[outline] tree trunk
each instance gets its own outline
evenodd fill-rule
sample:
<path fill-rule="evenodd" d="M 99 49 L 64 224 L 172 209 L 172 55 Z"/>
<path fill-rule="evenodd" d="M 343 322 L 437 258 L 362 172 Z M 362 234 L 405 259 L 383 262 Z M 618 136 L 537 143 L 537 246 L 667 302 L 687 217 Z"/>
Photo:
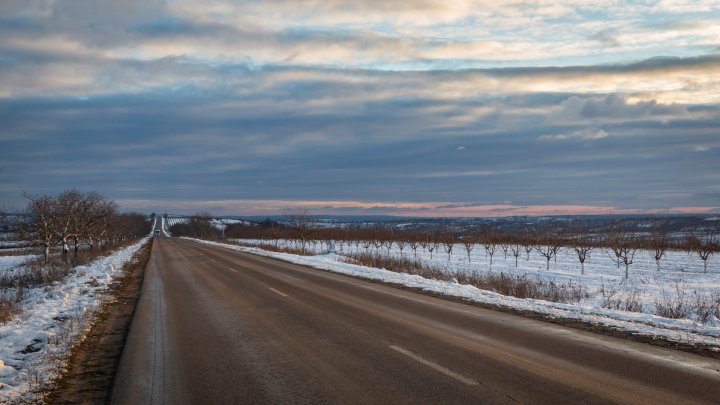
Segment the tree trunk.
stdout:
<path fill-rule="evenodd" d="M 546 271 L 549 271 L 549 268 L 550 258 L 547 258 L 546 263 Z"/>
<path fill-rule="evenodd" d="M 62 247 L 63 251 L 62 252 L 62 256 L 65 261 L 67 261 L 68 257 L 69 247 L 67 243 L 67 238 L 65 237 L 63 237 L 62 242 L 63 246 Z"/>
<path fill-rule="evenodd" d="M 79 247 L 79 239 L 76 235 L 73 240 L 74 240 L 73 258 L 73 262 L 75 262 L 77 259 Z"/>
<path fill-rule="evenodd" d="M 625 265 L 625 279 L 627 280 L 629 277 L 629 265 L 627 262 Z"/>
<path fill-rule="evenodd" d="M 581 275 L 584 275 L 584 262 L 585 261 L 581 262 Z"/>
<path fill-rule="evenodd" d="M 518 266 L 518 256 L 515 256 L 515 260 L 516 258 L 515 263 L 517 269 Z"/>
<path fill-rule="evenodd" d="M 704 262 L 704 273 L 707 273 L 707 259 L 706 259 L 702 262 Z"/>
<path fill-rule="evenodd" d="M 656 259 L 656 264 L 657 270 L 659 273 L 660 269 L 660 259 Z"/>

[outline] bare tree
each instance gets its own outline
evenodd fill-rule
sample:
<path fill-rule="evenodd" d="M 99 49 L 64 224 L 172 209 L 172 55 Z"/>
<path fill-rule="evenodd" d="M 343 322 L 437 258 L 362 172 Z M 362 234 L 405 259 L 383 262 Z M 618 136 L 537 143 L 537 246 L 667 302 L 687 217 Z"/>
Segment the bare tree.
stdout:
<path fill-rule="evenodd" d="M 394 234 L 392 230 L 393 229 L 381 229 L 380 232 L 380 239 L 382 243 L 382 245 L 387 249 L 387 253 L 389 257 L 394 241 Z"/>
<path fill-rule="evenodd" d="M 489 256 L 490 260 L 490 267 L 492 267 L 493 257 L 496 251 L 497 247 L 497 232 L 493 229 L 486 229 L 481 236 L 481 240 L 487 256 Z"/>
<path fill-rule="evenodd" d="M 433 257 L 433 252 L 438 246 L 438 241 L 436 237 L 433 233 L 427 233 L 425 242 L 426 244 L 426 249 L 430 252 L 430 256 L 431 261 Z"/>
<path fill-rule="evenodd" d="M 696 252 L 703 262 L 704 268 L 704 273 L 707 273 L 707 267 L 708 261 L 713 252 L 718 249 L 720 242 L 717 231 L 713 229 L 707 229 L 707 230 L 693 234 L 688 236 L 687 241 L 689 248 Z"/>
<path fill-rule="evenodd" d="M 56 219 L 54 215 L 55 209 L 55 199 L 47 195 L 31 195 L 24 192 L 24 197 L 29 200 L 25 211 L 25 215 L 21 220 L 17 227 L 21 238 L 30 243 L 31 246 L 42 247 L 44 251 L 44 259 L 46 263 L 48 262 L 52 245 L 55 237 Z"/>
<path fill-rule="evenodd" d="M 411 237 L 404 232 L 402 232 L 397 235 L 398 236 L 395 242 L 396 246 L 397 245 L 400 252 L 400 256 L 403 257 L 403 251 L 405 248 L 409 243 L 409 239 L 411 239 Z"/>
<path fill-rule="evenodd" d="M 441 228 L 438 233 L 438 238 L 442 244 L 446 253 L 448 254 L 448 263 L 451 258 L 451 254 L 455 244 L 456 240 L 455 234 L 450 230 L 446 228 Z"/>
<path fill-rule="evenodd" d="M 539 239 L 536 249 L 546 260 L 546 271 L 549 271 L 549 266 L 550 260 L 556 256 L 562 246 L 562 240 L 555 231 L 553 227 L 548 228 L 543 230 Z"/>
<path fill-rule="evenodd" d="M 282 229 L 278 223 L 274 221 L 271 221 L 270 223 L 269 230 L 270 228 L 270 233 L 274 242 L 275 248 L 278 248 L 279 242 L 280 236 L 281 238 Z"/>
<path fill-rule="evenodd" d="M 500 245 L 502 252 L 503 250 L 504 260 L 506 260 L 507 259 L 509 247 L 510 247 L 510 237 L 511 236 L 504 233 L 500 235 L 499 234 Z"/>
<path fill-rule="evenodd" d="M 367 252 L 373 244 L 371 239 L 370 238 L 370 234 L 367 234 L 365 238 L 362 241 L 362 246 L 365 250 Z"/>
<path fill-rule="evenodd" d="M 633 263 L 635 254 L 637 250 L 637 242 L 635 237 L 629 232 L 625 231 L 626 232 L 621 232 L 619 237 L 615 240 L 615 246 L 619 255 L 619 259 L 624 263 L 625 267 L 625 274 L 624 278 L 626 281 L 629 277 L 629 265 Z"/>
<path fill-rule="evenodd" d="M 383 233 L 381 229 L 380 230 L 377 226 L 373 228 L 372 227 L 371 236 L 371 240 L 375 249 L 377 254 L 379 254 L 380 249 L 383 245 Z"/>
<path fill-rule="evenodd" d="M 468 262 L 471 262 L 471 252 L 476 245 L 477 239 L 476 235 L 472 232 L 467 232 L 462 236 L 461 241 L 466 251 L 468 259 Z"/>
<path fill-rule="evenodd" d="M 408 242 L 410 247 L 413 251 L 414 258 L 417 258 L 417 251 L 418 247 L 422 245 L 422 241 L 420 237 L 419 237 L 415 234 L 412 234 L 408 235 Z"/>
<path fill-rule="evenodd" d="M 296 240 L 300 241 L 302 253 L 305 253 L 306 245 L 310 238 L 315 227 L 313 222 L 306 209 L 296 209 L 290 210 L 285 214 L 285 219 L 293 234 Z"/>
<path fill-rule="evenodd" d="M 655 221 L 651 227 L 651 233 L 649 242 L 651 250 L 656 263 L 656 267 L 657 271 L 660 271 L 660 261 L 665 254 L 668 247 L 668 238 L 667 225 L 665 222 Z"/>
<path fill-rule="evenodd" d="M 69 248 L 67 240 L 76 236 L 73 232 L 73 222 L 76 221 L 79 214 L 79 210 L 83 197 L 79 191 L 73 189 L 63 192 L 55 198 L 54 210 L 53 214 L 56 220 L 55 236 L 62 245 L 62 257 L 67 260 Z"/>
<path fill-rule="evenodd" d="M 589 256 L 590 252 L 595 249 L 595 243 L 593 238 L 589 235 L 577 235 L 570 239 L 571 246 L 573 250 L 577 256 L 579 261 L 581 265 L 581 274 L 584 275 L 585 273 L 584 268 L 584 264 L 586 260 Z"/>
<path fill-rule="evenodd" d="M 525 250 L 526 256 L 526 261 L 529 261 L 530 254 L 534 249 L 535 251 L 536 240 L 534 237 L 528 234 L 529 235 L 525 235 L 522 239 L 522 244 L 524 252 Z"/>
<path fill-rule="evenodd" d="M 515 258 L 515 263 L 516 269 L 518 266 L 518 258 L 521 253 L 522 248 L 523 246 L 521 241 L 519 237 L 515 237 L 512 242 L 508 243 L 512 254 Z"/>
<path fill-rule="evenodd" d="M 74 258 L 75 260 L 82 240 L 86 240 L 92 249 L 93 246 L 93 240 L 91 236 L 92 231 L 96 224 L 100 222 L 103 218 L 107 218 L 116 214 L 117 208 L 115 202 L 106 199 L 98 193 L 90 192 L 91 193 L 82 194 L 80 200 L 76 215 L 72 218 L 71 227 L 72 234 L 74 241 Z"/>
<path fill-rule="evenodd" d="M 604 243 L 613 254 L 618 270 L 620 267 L 621 259 L 622 255 L 621 246 L 621 242 L 627 232 L 622 230 L 611 220 L 608 225 L 608 230 L 605 236 Z"/>
<path fill-rule="evenodd" d="M 68 260 L 69 241 L 73 239 L 74 245 L 73 260 L 77 259 L 80 246 L 85 238 L 92 249 L 95 241 L 103 247 L 107 240 L 111 243 L 141 236 L 148 231 L 147 217 L 139 214 L 131 217 L 127 215 L 121 216 L 116 215 L 116 204 L 112 201 L 108 200 L 96 193 L 82 193 L 73 189 L 55 196 L 41 195 L 37 196 L 24 193 L 28 201 L 25 213 L 17 227 L 21 238 L 28 241 L 30 245 L 43 248 L 45 261 L 47 264 L 52 246 L 61 245 L 63 259 Z"/>

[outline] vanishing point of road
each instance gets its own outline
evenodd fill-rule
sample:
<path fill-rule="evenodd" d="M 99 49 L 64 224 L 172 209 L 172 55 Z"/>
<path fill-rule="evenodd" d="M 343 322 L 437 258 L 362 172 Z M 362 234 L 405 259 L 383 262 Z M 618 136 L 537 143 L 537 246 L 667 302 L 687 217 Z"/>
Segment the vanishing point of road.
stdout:
<path fill-rule="evenodd" d="M 720 361 L 687 353 L 592 333 L 437 298 L 288 263 L 175 238 L 155 238 L 142 292 L 117 374 L 111 399 L 114 404 L 215 404 L 372 403 L 376 404 L 583 403 L 687 404 L 720 402 Z"/>

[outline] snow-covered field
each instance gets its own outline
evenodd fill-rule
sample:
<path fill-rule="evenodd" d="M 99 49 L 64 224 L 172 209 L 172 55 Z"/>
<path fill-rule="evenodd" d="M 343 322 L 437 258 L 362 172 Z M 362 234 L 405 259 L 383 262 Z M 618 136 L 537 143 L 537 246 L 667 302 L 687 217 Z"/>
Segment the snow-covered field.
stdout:
<path fill-rule="evenodd" d="M 215 218 L 211 220 L 211 224 L 216 228 L 219 229 L 223 229 L 223 227 L 230 225 L 243 224 L 248 225 L 250 224 L 246 221 L 235 219 L 224 218 L 220 218 L 220 219 Z"/>
<path fill-rule="evenodd" d="M 244 224 L 248 226 L 249 222 L 243 220 L 227 218 L 214 218 L 209 221 L 217 230 L 222 230 L 225 226 L 239 224 Z M 166 227 L 170 227 L 177 224 L 180 224 L 189 222 L 190 217 L 171 217 L 173 216 L 167 218 L 166 222 Z"/>
<path fill-rule="evenodd" d="M 16 255 L 12 256 L 0 256 L 0 277 L 8 272 L 16 271 L 21 264 L 35 257 L 35 255 Z"/>
<path fill-rule="evenodd" d="M 18 402 L 32 397 L 32 392 L 58 376 L 63 366 L 63 362 L 71 346 L 81 339 L 89 326 L 89 314 L 100 305 L 104 292 L 125 263 L 147 242 L 146 238 L 133 245 L 96 260 L 86 265 L 76 267 L 62 282 L 47 287 L 35 288 L 27 292 L 22 302 L 23 312 L 10 321 L 0 327 L 0 403 Z M 15 271 L 22 271 L 21 263 L 30 257 L 7 256 L 0 258 L 0 272 Z"/>
<path fill-rule="evenodd" d="M 482 246 L 478 245 L 472 250 L 469 261 L 463 245 L 454 246 L 450 259 L 441 246 L 433 254 L 432 260 L 426 250 L 418 249 L 417 259 L 447 271 L 488 272 L 520 275 L 563 283 L 570 281 L 587 287 L 588 297 L 576 303 L 556 303 L 540 300 L 514 298 L 456 283 L 425 279 L 419 276 L 372 268 L 344 262 L 344 254 L 366 251 L 363 247 L 336 244 L 333 254 L 319 244 L 309 246 L 316 256 L 301 256 L 223 244 L 228 248 L 277 258 L 326 270 L 418 288 L 488 304 L 500 305 L 562 318 L 573 318 L 623 329 L 633 333 L 664 337 L 670 340 L 691 343 L 700 343 L 720 347 L 720 320 L 714 316 L 701 322 L 696 319 L 672 319 L 655 315 L 657 305 L 682 299 L 691 305 L 697 300 L 720 300 L 720 272 L 713 256 L 707 274 L 703 273 L 703 262 L 696 256 L 681 252 L 669 252 L 661 262 L 661 272 L 656 271 L 656 263 L 648 251 L 638 251 L 631 267 L 629 280 L 623 280 L 624 266 L 618 267 L 614 260 L 599 250 L 592 251 L 585 265 L 585 275 L 581 275 L 577 258 L 571 250 L 563 250 L 558 254 L 557 263 L 551 260 L 549 272 L 545 270 L 546 260 L 536 252 L 531 252 L 529 259 L 522 253 L 515 268 L 515 258 L 509 253 L 506 259 L 499 246 L 493 258 L 492 266 Z M 642 312 L 620 310 L 612 305 L 613 300 L 635 301 L 640 304 Z M 414 257 L 412 250 L 404 248 L 404 257 Z M 390 255 L 400 255 L 397 245 L 392 247 Z M 280 243 L 294 247 L 294 242 L 282 241 Z M 259 241 L 241 240 L 248 245 Z M 380 253 L 387 254 L 387 248 L 380 248 Z M 678 298 L 678 291 L 685 296 Z"/>

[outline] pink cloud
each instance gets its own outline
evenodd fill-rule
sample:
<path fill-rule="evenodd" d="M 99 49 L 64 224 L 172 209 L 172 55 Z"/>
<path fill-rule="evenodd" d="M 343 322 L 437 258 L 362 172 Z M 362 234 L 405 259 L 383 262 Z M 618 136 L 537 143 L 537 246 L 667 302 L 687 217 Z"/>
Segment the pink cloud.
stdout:
<path fill-rule="evenodd" d="M 221 200 L 187 201 L 137 200 L 117 200 L 121 207 L 130 210 L 165 212 L 186 214 L 204 210 L 217 215 L 281 215 L 289 209 L 303 208 L 316 215 L 367 215 L 371 214 L 384 215 L 426 217 L 490 217 L 523 216 L 578 215 L 607 214 L 664 214 L 703 213 L 719 211 L 720 207 L 674 207 L 662 209 L 633 209 L 599 205 L 530 205 L 496 204 L 481 205 L 468 203 L 428 202 L 377 202 L 355 201 L 319 200 Z"/>

